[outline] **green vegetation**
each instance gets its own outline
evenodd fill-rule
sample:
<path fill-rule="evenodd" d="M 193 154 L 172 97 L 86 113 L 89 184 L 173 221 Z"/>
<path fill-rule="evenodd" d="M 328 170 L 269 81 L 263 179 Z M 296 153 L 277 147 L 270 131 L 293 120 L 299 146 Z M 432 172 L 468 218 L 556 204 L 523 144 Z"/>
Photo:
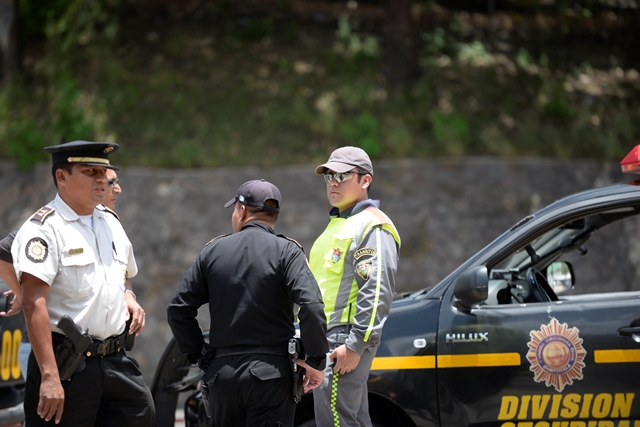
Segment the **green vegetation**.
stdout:
<path fill-rule="evenodd" d="M 640 77 L 637 71 L 614 56 L 571 44 L 571 62 L 560 51 L 561 36 L 547 35 L 543 46 L 509 39 L 499 41 L 475 37 L 468 14 L 458 13 L 437 26 L 421 30 L 421 78 L 406 87 L 390 91 L 381 72 L 381 41 L 377 35 L 354 32 L 344 16 L 332 28 L 302 24 L 285 15 L 247 21 L 219 20 L 215 25 L 176 23 L 160 27 L 110 13 L 110 3 L 85 0 L 58 0 L 58 12 L 43 16 L 28 15 L 31 38 L 43 37 L 27 55 L 28 77 L 0 91 L 0 142 L 0 157 L 12 158 L 25 168 L 44 158 L 41 147 L 78 139 L 118 141 L 123 150 L 116 155 L 118 164 L 158 167 L 270 166 L 323 161 L 332 148 L 346 144 L 362 146 L 374 158 L 462 156 L 477 155 L 620 159 L 640 140 Z"/>

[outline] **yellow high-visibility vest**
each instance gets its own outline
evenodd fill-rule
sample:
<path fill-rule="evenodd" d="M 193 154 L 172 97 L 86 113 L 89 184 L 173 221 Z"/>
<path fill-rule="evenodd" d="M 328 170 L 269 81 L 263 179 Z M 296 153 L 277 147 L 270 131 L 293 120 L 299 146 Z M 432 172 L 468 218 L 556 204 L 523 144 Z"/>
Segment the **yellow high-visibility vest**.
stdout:
<path fill-rule="evenodd" d="M 400 247 L 400 237 L 391 220 L 381 211 L 373 206 L 359 213 L 348 218 L 332 217 L 327 227 L 314 243 L 310 253 L 310 267 L 319 285 L 325 306 L 324 310 L 327 318 L 328 328 L 341 324 L 353 323 L 358 287 L 353 266 L 345 269 L 345 259 L 353 260 L 354 252 L 362 240 L 375 226 L 379 226 L 391 233 Z M 382 256 L 379 250 L 377 255 Z"/>

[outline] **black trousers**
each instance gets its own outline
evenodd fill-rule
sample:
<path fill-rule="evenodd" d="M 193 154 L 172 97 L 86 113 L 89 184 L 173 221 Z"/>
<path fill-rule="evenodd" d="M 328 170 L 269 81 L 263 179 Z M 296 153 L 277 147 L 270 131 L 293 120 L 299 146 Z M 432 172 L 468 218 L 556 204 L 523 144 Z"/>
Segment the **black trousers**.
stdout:
<path fill-rule="evenodd" d="M 221 357 L 213 360 L 203 379 L 209 386 L 209 401 L 215 427 L 270 427 L 275 426 L 292 427 L 295 413 L 295 404 L 292 393 L 293 375 L 288 357 L 282 356 L 252 354 Z"/>
<path fill-rule="evenodd" d="M 65 394 L 64 409 L 60 424 L 55 424 L 55 416 L 48 423 L 37 414 L 37 409 L 41 379 L 41 373 L 32 351 L 29 357 L 24 406 L 26 427 L 47 426 L 70 427 L 105 427 L 109 426 L 126 427 L 151 427 L 154 421 L 155 411 L 152 396 L 149 389 L 144 382 L 142 374 L 135 360 L 121 353 L 116 353 L 103 357 L 91 357 L 85 359 L 86 365 L 81 371 L 75 373 L 69 381 L 61 381 Z"/>

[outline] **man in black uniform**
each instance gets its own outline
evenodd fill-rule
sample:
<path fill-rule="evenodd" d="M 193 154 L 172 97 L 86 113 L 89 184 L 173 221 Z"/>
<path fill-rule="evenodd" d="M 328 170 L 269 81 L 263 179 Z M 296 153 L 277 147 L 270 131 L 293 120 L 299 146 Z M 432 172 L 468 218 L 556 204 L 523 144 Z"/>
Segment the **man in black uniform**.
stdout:
<path fill-rule="evenodd" d="M 305 392 L 316 387 L 321 383 L 328 347 L 325 337 L 326 325 L 321 294 L 314 278 L 308 267 L 303 250 L 297 243 L 273 232 L 281 203 L 281 195 L 276 186 L 263 180 L 253 180 L 241 185 L 235 197 L 224 206 L 234 206 L 232 217 L 233 234 L 218 237 L 208 243 L 184 277 L 167 309 L 168 321 L 181 352 L 205 371 L 203 380 L 209 391 L 208 401 L 215 427 L 294 425 L 295 402 L 292 395 L 293 375 L 287 352 L 288 341 L 294 334 L 294 304 L 298 304 L 301 336 L 307 355 L 306 361 L 298 361 L 306 369 Z M 198 308 L 209 302 L 210 322 L 210 344 L 206 344 L 196 318 Z"/>

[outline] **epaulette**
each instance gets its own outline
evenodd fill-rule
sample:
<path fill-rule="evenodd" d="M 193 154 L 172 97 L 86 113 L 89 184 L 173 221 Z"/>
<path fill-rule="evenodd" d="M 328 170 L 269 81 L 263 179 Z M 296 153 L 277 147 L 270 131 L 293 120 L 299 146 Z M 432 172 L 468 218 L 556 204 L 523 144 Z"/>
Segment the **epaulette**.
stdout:
<path fill-rule="evenodd" d="M 281 234 L 279 234 L 276 236 L 283 238 L 284 238 L 294 243 L 304 252 L 304 248 L 303 247 L 299 242 L 294 239 Z"/>
<path fill-rule="evenodd" d="M 96 206 L 97 209 L 104 212 L 107 212 L 113 215 L 116 219 L 120 220 L 120 219 L 116 212 L 111 209 L 105 205 L 103 204 L 99 204 L 101 205 Z"/>
<path fill-rule="evenodd" d="M 31 216 L 30 220 L 36 222 L 43 224 L 49 217 L 55 213 L 55 209 L 49 206 L 43 206 L 35 213 Z"/>
<path fill-rule="evenodd" d="M 214 241 L 220 238 L 230 235 L 231 234 L 224 234 L 219 236 L 218 236 L 212 239 L 208 242 L 207 242 L 205 246 L 207 246 Z"/>

